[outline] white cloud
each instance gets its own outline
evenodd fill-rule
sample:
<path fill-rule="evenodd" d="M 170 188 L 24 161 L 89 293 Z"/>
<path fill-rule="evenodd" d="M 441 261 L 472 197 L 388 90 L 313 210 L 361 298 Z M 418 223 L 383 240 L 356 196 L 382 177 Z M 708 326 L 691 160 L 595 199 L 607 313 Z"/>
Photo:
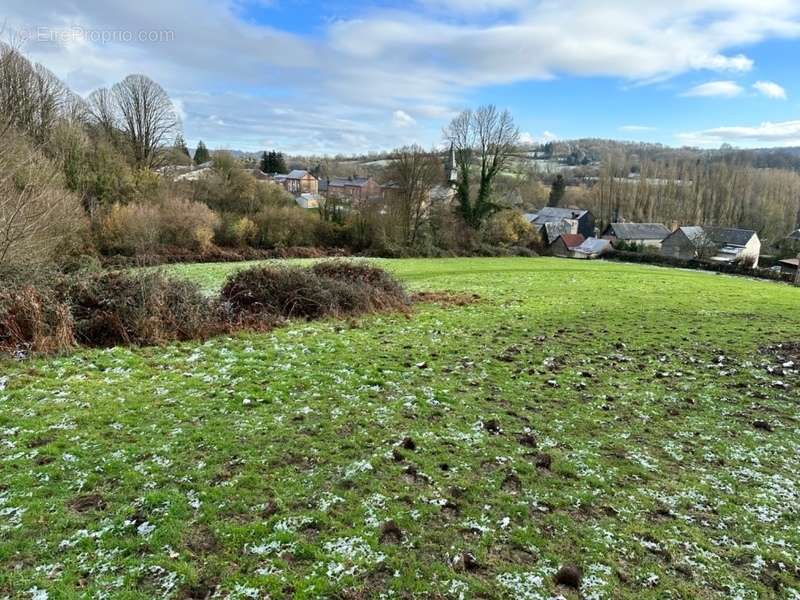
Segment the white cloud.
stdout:
<path fill-rule="evenodd" d="M 771 146 L 794 145 L 800 144 L 800 120 L 779 122 L 764 122 L 756 126 L 725 126 L 689 133 L 681 134 L 677 137 L 687 144 L 702 146 L 712 146 L 724 143 L 738 143 L 748 146 Z"/>
<path fill-rule="evenodd" d="M 695 86 L 684 93 L 683 96 L 690 97 L 720 97 L 731 98 L 739 95 L 745 90 L 742 86 L 732 81 L 713 81 L 707 83 Z"/>
<path fill-rule="evenodd" d="M 278 144 L 311 151 L 361 151 L 410 142 L 412 136 L 425 144 L 438 142 L 442 123 L 459 109 L 475 88 L 567 76 L 607 76 L 641 84 L 695 71 L 744 72 L 754 65 L 739 49 L 776 37 L 800 37 L 800 4 L 795 0 L 674 0 L 669 3 L 643 3 L 639 0 L 563 0 L 558 2 L 533 0 L 421 0 L 401 10 L 357 3 L 353 13 L 316 15 L 307 37 L 243 19 L 245 0 L 136 0 L 83 0 L 77 3 L 60 0 L 3 0 L 4 19 L 9 27 L 37 31 L 40 27 L 68 29 L 76 25 L 88 31 L 170 31 L 173 40 L 162 43 L 99 42 L 85 37 L 69 43 L 33 42 L 25 50 L 82 93 L 119 80 L 130 72 L 146 72 L 182 101 L 187 140 L 226 140 L 231 147 L 260 144 L 267 135 Z M 388 113 L 395 117 L 398 105 L 418 122 L 413 128 L 386 127 Z M 253 119 L 248 105 L 231 102 L 226 90 L 233 90 L 262 111 Z M 285 129 L 286 118 L 272 109 L 290 110 L 294 130 Z M 226 127 L 211 128 L 210 114 L 219 115 Z M 325 125 L 316 130 L 304 127 L 303 122 Z M 350 142 L 367 147 L 345 147 Z"/>
<path fill-rule="evenodd" d="M 786 91 L 783 87 L 776 83 L 768 81 L 759 81 L 752 85 L 754 89 L 766 97 L 773 99 L 780 99 L 784 100 L 787 99 L 787 95 Z"/>
<path fill-rule="evenodd" d="M 392 122 L 395 127 L 403 128 L 412 126 L 416 124 L 416 120 L 410 115 L 406 112 L 402 110 L 395 110 L 392 115 Z"/>
<path fill-rule="evenodd" d="M 559 138 L 559 136 L 549 131 L 545 131 L 542 136 L 542 140 L 546 143 L 547 142 L 556 141 L 561 138 Z"/>
<path fill-rule="evenodd" d="M 537 143 L 536 140 L 532 134 L 528 132 L 521 132 L 519 138 L 519 143 L 527 145 L 533 145 Z"/>

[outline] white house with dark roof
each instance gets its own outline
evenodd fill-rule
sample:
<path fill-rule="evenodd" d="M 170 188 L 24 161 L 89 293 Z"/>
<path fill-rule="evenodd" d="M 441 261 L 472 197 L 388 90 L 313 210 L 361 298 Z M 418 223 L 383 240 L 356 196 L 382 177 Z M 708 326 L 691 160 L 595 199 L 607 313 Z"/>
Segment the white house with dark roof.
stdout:
<path fill-rule="evenodd" d="M 706 258 L 719 262 L 741 262 L 753 266 L 757 266 L 760 255 L 761 243 L 755 231 L 735 228 L 689 226 L 676 229 L 662 242 L 661 253 L 666 256 L 683 259 Z"/>
<path fill-rule="evenodd" d="M 756 231 L 734 228 L 706 227 L 705 231 L 707 236 L 716 247 L 717 252 L 711 259 L 720 262 L 730 262 L 739 261 L 754 267 L 757 266 L 760 257 L 761 243 Z"/>

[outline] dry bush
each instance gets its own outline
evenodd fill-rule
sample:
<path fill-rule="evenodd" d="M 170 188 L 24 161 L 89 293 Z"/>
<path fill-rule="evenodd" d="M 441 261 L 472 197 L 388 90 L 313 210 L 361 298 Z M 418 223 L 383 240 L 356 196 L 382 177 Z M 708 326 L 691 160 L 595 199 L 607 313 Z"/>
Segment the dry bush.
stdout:
<path fill-rule="evenodd" d="M 0 352 L 18 355 L 26 355 L 30 353 L 55 353 L 70 349 L 75 345 L 74 326 L 69 307 L 66 303 L 59 299 L 54 291 L 45 287 L 37 287 L 33 285 L 25 285 L 11 290 L 6 285 L 0 293 Z"/>
<path fill-rule="evenodd" d="M 292 246 L 313 246 L 316 240 L 316 231 L 319 220 L 319 216 L 313 212 L 296 207 L 267 207 L 254 216 L 253 220 L 259 230 L 255 238 L 255 243 L 258 247 L 269 248 Z"/>
<path fill-rule="evenodd" d="M 376 309 L 402 308 L 409 303 L 409 299 L 402 285 L 387 271 L 369 264 L 342 260 L 332 260 L 316 263 L 311 270 L 319 276 L 370 288 L 374 291 L 370 296 Z"/>
<path fill-rule="evenodd" d="M 235 222 L 232 226 L 232 233 L 235 243 L 240 246 L 246 246 L 251 244 L 256 238 L 258 231 L 256 224 L 250 219 L 246 217 L 242 217 Z"/>
<path fill-rule="evenodd" d="M 101 218 L 97 233 L 97 244 L 104 253 L 111 254 L 133 255 L 151 249 L 157 243 L 159 234 L 159 212 L 157 207 L 153 205 L 134 204 L 124 205 L 116 204 Z"/>
<path fill-rule="evenodd" d="M 39 152 L 32 149 L 28 142 L 19 136 L 7 134 L 0 145 L 0 266 L 19 264 L 44 264 L 73 253 L 86 243 L 88 223 L 78 198 L 63 188 L 63 182 L 58 167 Z"/>
<path fill-rule="evenodd" d="M 287 317 L 319 318 L 331 312 L 334 302 L 331 292 L 317 276 L 308 269 L 284 267 L 266 267 L 246 270 L 232 275 L 226 283 L 221 292 L 223 300 L 229 304 L 235 313 L 256 313 Z"/>
<path fill-rule="evenodd" d="M 98 244 L 105 253 L 128 255 L 143 254 L 150 252 L 159 245 L 164 245 L 204 252 L 210 247 L 214 234 L 214 228 L 219 224 L 219 217 L 204 204 L 178 198 L 170 198 L 158 204 L 144 204 L 114 205 L 101 220 L 97 233 Z"/>
<path fill-rule="evenodd" d="M 214 235 L 214 230 L 219 224 L 220 220 L 217 214 L 204 204 L 179 198 L 171 198 L 162 203 L 159 207 L 159 243 L 193 249 L 202 252 L 210 248 Z"/>
<path fill-rule="evenodd" d="M 174 340 L 202 339 L 221 330 L 214 307 L 209 299 L 205 297 L 196 285 L 188 282 L 168 279 L 162 273 L 154 272 L 134 275 L 118 272 L 112 272 L 80 278 L 73 282 L 69 290 L 69 300 L 75 324 L 76 339 L 82 344 L 103 347 L 123 344 L 152 345 Z"/>
<path fill-rule="evenodd" d="M 342 263 L 328 267 L 317 272 L 312 268 L 297 268 L 275 267 L 255 268 L 237 273 L 229 278 L 222 291 L 222 298 L 236 315 L 248 315 L 261 314 L 276 318 L 286 318 L 297 317 L 311 319 L 323 318 L 327 316 L 346 316 L 385 310 L 404 310 L 408 303 L 408 298 L 400 286 L 391 284 L 391 277 L 372 272 L 372 268 L 354 264 L 350 270 Z"/>

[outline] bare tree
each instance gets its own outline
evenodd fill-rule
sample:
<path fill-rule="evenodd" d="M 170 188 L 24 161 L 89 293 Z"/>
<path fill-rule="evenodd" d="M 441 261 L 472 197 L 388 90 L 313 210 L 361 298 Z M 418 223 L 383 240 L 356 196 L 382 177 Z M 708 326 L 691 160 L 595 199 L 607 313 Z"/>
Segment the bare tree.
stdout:
<path fill-rule="evenodd" d="M 59 246 L 65 247 L 71 235 L 84 235 L 82 228 L 84 217 L 79 199 L 64 189 L 58 169 L 39 152 L 32 149 L 26 141 L 16 134 L 5 134 L 0 151 L 0 265 L 43 262 L 52 259 Z"/>
<path fill-rule="evenodd" d="M 99 88 L 91 93 L 86 99 L 89 122 L 96 126 L 108 136 L 113 137 L 114 132 L 119 123 L 114 96 L 108 88 Z"/>
<path fill-rule="evenodd" d="M 145 75 L 129 75 L 122 81 L 113 86 L 112 91 L 120 120 L 120 128 L 126 140 L 130 145 L 137 166 L 147 168 L 157 167 L 160 159 L 160 151 L 163 147 L 171 144 L 174 138 L 180 131 L 180 123 L 173 105 L 163 88 Z"/>
<path fill-rule="evenodd" d="M 396 157 L 389 167 L 387 174 L 392 183 L 393 192 L 388 208 L 399 228 L 399 236 L 403 244 L 413 245 L 418 240 L 419 232 L 431 202 L 431 194 L 435 187 L 443 182 L 443 173 L 441 161 L 435 153 L 426 151 L 418 145 L 399 149 L 394 153 Z"/>
<path fill-rule="evenodd" d="M 492 200 L 492 186 L 497 176 L 509 162 L 512 153 L 519 141 L 519 131 L 508 111 L 499 112 L 495 105 L 480 106 L 476 111 L 466 110 L 456 117 L 444 131 L 445 138 L 453 145 L 458 173 L 456 188 L 459 211 L 467 224 L 476 229 L 482 224 L 486 217 L 498 208 Z M 477 183 L 477 190 L 473 191 L 472 183 Z"/>
<path fill-rule="evenodd" d="M 28 135 L 38 144 L 44 143 L 49 137 L 57 121 L 65 117 L 70 104 L 71 94 L 66 86 L 51 72 L 41 65 L 33 64 L 11 45 L 0 42 L 0 134 L 5 133 L 12 127 Z"/>

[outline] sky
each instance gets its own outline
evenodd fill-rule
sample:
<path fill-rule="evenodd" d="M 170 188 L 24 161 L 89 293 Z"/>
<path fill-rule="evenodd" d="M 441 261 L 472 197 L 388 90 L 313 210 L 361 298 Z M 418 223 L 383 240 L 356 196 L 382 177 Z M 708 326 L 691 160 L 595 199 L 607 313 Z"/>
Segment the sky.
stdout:
<path fill-rule="evenodd" d="M 202 138 L 208 147 L 256 151 L 274 148 L 290 154 L 368 153 L 414 143 L 429 147 L 442 143 L 442 128 L 461 110 L 489 103 L 510 110 L 527 142 L 596 137 L 708 147 L 726 143 L 741 147 L 800 145 L 800 0 L 424 0 L 2 0 L 0 19 L 4 39 L 13 38 L 32 59 L 45 65 L 82 96 L 134 73 L 144 73 L 162 85 L 173 100 L 190 147 Z"/>

